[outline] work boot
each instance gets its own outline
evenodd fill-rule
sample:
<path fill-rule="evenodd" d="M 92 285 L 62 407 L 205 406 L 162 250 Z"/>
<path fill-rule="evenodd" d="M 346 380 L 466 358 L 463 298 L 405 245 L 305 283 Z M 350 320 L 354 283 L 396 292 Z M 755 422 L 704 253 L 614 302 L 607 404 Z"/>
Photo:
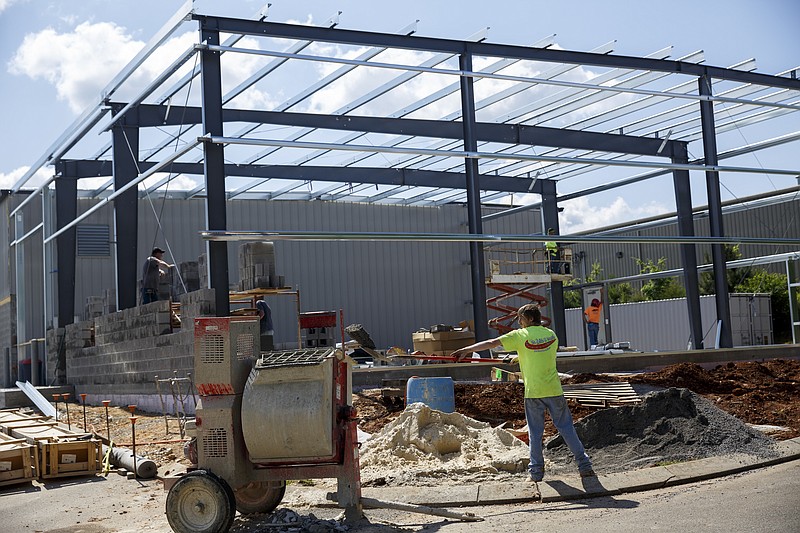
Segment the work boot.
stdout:
<path fill-rule="evenodd" d="M 583 478 L 592 477 L 596 477 L 596 473 L 595 473 L 592 468 L 587 470 L 583 470 L 579 472 L 581 477 Z"/>

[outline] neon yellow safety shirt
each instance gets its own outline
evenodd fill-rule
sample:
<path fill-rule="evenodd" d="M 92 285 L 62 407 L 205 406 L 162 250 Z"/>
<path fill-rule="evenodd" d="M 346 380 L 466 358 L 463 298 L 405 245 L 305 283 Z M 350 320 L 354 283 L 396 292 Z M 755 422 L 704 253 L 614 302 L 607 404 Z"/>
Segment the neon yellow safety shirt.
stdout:
<path fill-rule="evenodd" d="M 505 350 L 517 352 L 525 387 L 525 398 L 541 398 L 559 396 L 563 393 L 556 366 L 556 359 L 558 344 L 558 340 L 554 332 L 548 328 L 541 326 L 528 326 L 530 327 L 514 330 L 504 335 L 499 338 Z"/>

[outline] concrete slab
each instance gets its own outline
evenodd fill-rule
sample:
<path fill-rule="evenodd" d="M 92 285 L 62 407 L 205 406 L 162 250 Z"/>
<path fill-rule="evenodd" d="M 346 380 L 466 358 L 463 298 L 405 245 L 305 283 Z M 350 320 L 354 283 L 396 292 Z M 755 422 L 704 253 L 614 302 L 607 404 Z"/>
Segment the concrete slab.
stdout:
<path fill-rule="evenodd" d="M 763 459 L 751 455 L 737 454 L 725 456 L 706 458 L 683 463 L 679 463 L 663 466 L 673 475 L 668 481 L 669 485 L 679 484 L 722 476 L 736 473 L 748 470 L 764 462 Z"/>
<path fill-rule="evenodd" d="M 538 482 L 542 502 L 561 501 L 608 495 L 618 493 L 608 489 L 600 477 L 591 478 L 555 479 Z"/>
<path fill-rule="evenodd" d="M 385 501 L 395 501 L 419 505 L 425 505 L 433 507 L 459 505 L 477 505 L 480 485 L 466 485 L 464 486 L 429 487 L 398 487 L 362 488 L 362 496 Z"/>
<path fill-rule="evenodd" d="M 784 459 L 793 459 L 800 458 L 800 437 L 791 439 L 779 442 L 776 446 L 779 452 Z"/>
<path fill-rule="evenodd" d="M 615 493 L 626 493 L 647 490 L 651 490 L 664 487 L 673 474 L 664 468 L 660 466 L 624 472 L 613 473 L 604 475 L 599 478 L 601 482 L 606 489 Z"/>
<path fill-rule="evenodd" d="M 540 493 L 536 483 L 524 481 L 522 482 L 499 484 L 484 484 L 480 486 L 477 501 L 479 505 L 490 505 L 516 503 L 539 501 Z"/>
<path fill-rule="evenodd" d="M 29 399 L 21 389 L 15 387 L 0 389 L 0 409 L 27 407 L 36 407 L 34 403 Z M 52 402 L 52 394 L 60 394 L 69 393 L 71 399 L 75 399 L 75 391 L 73 385 L 66 385 L 62 386 L 37 386 L 36 388 L 48 401 Z"/>

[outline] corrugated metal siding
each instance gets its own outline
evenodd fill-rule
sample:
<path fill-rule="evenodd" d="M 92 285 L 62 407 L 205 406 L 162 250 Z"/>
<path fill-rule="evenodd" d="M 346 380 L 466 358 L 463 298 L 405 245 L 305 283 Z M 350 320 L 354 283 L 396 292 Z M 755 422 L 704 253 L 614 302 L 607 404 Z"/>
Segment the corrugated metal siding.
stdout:
<path fill-rule="evenodd" d="M 610 305 L 610 318 L 612 329 L 612 340 L 616 342 L 629 341 L 632 349 L 643 351 L 685 351 L 689 345 L 691 335 L 685 298 Z M 769 295 L 743 295 L 731 294 L 730 298 L 733 341 L 735 346 L 744 345 L 763 344 L 765 337 L 771 342 L 772 332 Z M 701 296 L 700 303 L 705 348 L 713 348 L 715 343 L 717 318 L 714 296 Z M 566 310 L 567 344 L 586 349 L 581 309 Z"/>
<path fill-rule="evenodd" d="M 275 241 L 277 273 L 285 276 L 287 285 L 299 289 L 302 311 L 343 310 L 346 323 L 361 323 L 381 348 L 395 345 L 411 349 L 411 332 L 438 323 L 454 324 L 472 318 L 468 243 L 362 242 L 321 242 Z M 466 231 L 467 214 L 464 206 L 422 207 L 318 202 L 237 200 L 229 204 L 227 215 L 228 228 L 232 230 L 301 230 L 324 231 L 434 232 L 454 233 Z M 170 262 L 195 261 L 206 248 L 196 233 L 205 227 L 204 200 L 168 201 L 163 211 L 162 223 L 173 257 Z M 296 338 L 295 301 L 286 295 L 269 299 L 276 322 L 276 343 L 291 343 Z M 484 232 L 535 234 L 538 212 L 530 211 L 486 223 Z M 155 238 L 156 228 L 152 211 L 145 201 L 140 209 L 139 248 L 142 262 L 154 244 L 167 248 L 164 237 Z M 228 243 L 229 279 L 232 285 L 238 282 L 238 243 Z"/>
<path fill-rule="evenodd" d="M 754 237 L 788 238 L 800 236 L 800 197 L 780 203 L 755 205 L 747 209 L 728 210 L 723 216 L 723 229 L 725 234 Z M 599 261 L 603 267 L 605 278 L 639 274 L 639 270 L 633 257 L 638 257 L 655 261 L 662 257 L 667 258 L 666 269 L 676 269 L 681 267 L 680 246 L 670 244 L 641 244 L 635 245 L 619 244 L 575 245 L 575 251 L 585 250 L 588 263 L 586 268 L 588 273 L 593 261 Z M 743 258 L 749 258 L 797 251 L 795 247 L 763 245 L 741 245 L 740 249 Z M 614 233 L 616 235 L 659 236 L 671 236 L 677 234 L 676 222 L 666 222 L 638 230 Z M 708 214 L 698 214 L 694 219 L 695 235 L 706 236 L 710 235 Z M 698 264 L 711 263 L 711 246 L 699 244 L 696 248 Z M 771 270 L 783 272 L 783 266 L 765 267 Z M 622 260 L 615 257 L 618 250 L 623 252 Z M 582 272 L 579 264 L 577 271 Z"/>

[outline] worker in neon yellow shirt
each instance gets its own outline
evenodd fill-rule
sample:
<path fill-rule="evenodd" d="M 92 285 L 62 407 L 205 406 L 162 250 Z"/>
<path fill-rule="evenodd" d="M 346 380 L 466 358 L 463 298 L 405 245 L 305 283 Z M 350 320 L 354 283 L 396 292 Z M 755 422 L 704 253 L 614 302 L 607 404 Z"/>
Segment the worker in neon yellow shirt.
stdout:
<path fill-rule="evenodd" d="M 594 476 L 592 464 L 575 430 L 566 399 L 565 399 L 556 367 L 556 359 L 558 340 L 554 332 L 548 328 L 541 326 L 541 311 L 536 304 L 527 304 L 518 309 L 517 318 L 521 327 L 497 338 L 479 342 L 452 352 L 457 361 L 463 360 L 469 354 L 503 346 L 504 350 L 517 352 L 525 388 L 525 409 L 530 445 L 530 461 L 529 466 L 530 480 L 535 482 L 542 481 L 544 473 L 544 463 L 542 443 L 545 410 L 548 411 L 559 433 L 575 457 L 581 477 Z"/>
<path fill-rule="evenodd" d="M 558 245 L 555 241 L 546 241 L 544 244 L 548 260 L 549 260 L 547 272 L 551 274 L 561 274 L 561 262 L 559 261 L 560 255 Z M 556 233 L 555 229 L 550 228 L 546 231 L 548 236 L 555 235 Z"/>

